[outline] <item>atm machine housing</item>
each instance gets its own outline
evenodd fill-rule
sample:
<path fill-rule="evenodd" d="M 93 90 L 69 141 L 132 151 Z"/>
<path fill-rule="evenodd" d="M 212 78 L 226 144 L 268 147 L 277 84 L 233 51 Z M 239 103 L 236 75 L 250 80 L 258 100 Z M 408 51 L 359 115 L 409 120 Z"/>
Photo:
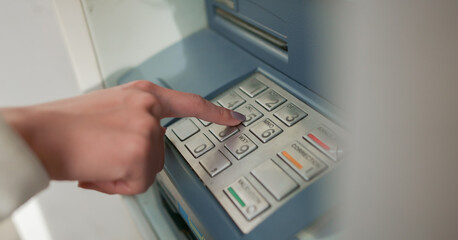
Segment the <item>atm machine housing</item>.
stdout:
<path fill-rule="evenodd" d="M 207 138 L 211 135 L 204 123 L 196 119 L 166 119 L 162 123 L 167 126 L 166 155 L 164 170 L 157 176 L 156 183 L 166 206 L 181 215 L 195 237 L 199 239 L 291 239 L 298 232 L 328 211 L 336 205 L 336 196 L 331 192 L 342 153 L 331 156 L 310 138 L 305 135 L 320 127 L 330 131 L 339 143 L 346 133 L 340 126 L 341 116 L 330 88 L 335 80 L 323 79 L 317 71 L 318 67 L 316 59 L 320 57 L 320 27 L 316 20 L 322 17 L 316 9 L 317 3 L 313 1 L 238 0 L 206 0 L 206 8 L 209 26 L 175 44 L 149 59 L 120 79 L 119 84 L 141 79 L 146 79 L 163 86 L 177 90 L 196 93 L 216 103 L 231 90 L 235 91 L 244 98 L 251 99 L 239 89 L 240 84 L 253 78 L 262 79 L 275 89 L 287 92 L 287 100 L 306 105 L 304 122 L 314 119 L 314 126 L 309 129 L 297 129 L 303 137 L 293 139 L 280 134 L 278 138 L 301 145 L 313 156 L 325 162 L 327 167 L 325 171 L 310 181 L 295 175 L 294 180 L 300 186 L 278 204 L 273 196 L 250 174 L 245 176 L 255 189 L 262 188 L 260 196 L 271 201 L 270 208 L 251 219 L 234 220 L 234 215 L 242 216 L 239 212 L 230 215 L 230 211 L 240 211 L 236 206 L 226 209 L 214 195 L 183 156 L 183 146 L 174 145 L 170 136 L 176 140 L 173 129 L 179 121 L 191 120 Z M 283 164 L 279 168 L 291 175 L 295 174 L 276 152 L 272 152 L 270 161 Z M 237 161 L 251 161 L 249 156 L 240 160 L 236 160 L 230 155 L 232 164 L 229 168 L 240 166 Z M 268 115 L 280 128 L 289 128 L 272 115 Z M 237 203 L 226 189 L 227 202 Z M 250 138 L 256 138 L 247 129 L 242 132 Z M 252 100 L 252 104 L 257 108 L 263 108 Z M 210 181 L 219 181 L 217 175 Z M 143 199 L 154 196 L 140 195 Z M 143 206 L 143 211 L 149 211 Z M 279 107 L 271 113 L 278 111 Z"/>

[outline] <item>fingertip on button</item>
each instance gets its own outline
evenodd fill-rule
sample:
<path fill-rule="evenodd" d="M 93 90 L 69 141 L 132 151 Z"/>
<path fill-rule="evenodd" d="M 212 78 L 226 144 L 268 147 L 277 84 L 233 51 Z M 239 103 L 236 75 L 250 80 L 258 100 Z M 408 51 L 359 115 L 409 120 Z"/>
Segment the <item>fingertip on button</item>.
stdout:
<path fill-rule="evenodd" d="M 234 111 L 231 111 L 231 113 L 232 117 L 240 121 L 245 121 L 246 119 L 246 117 L 242 114 L 238 112 Z"/>

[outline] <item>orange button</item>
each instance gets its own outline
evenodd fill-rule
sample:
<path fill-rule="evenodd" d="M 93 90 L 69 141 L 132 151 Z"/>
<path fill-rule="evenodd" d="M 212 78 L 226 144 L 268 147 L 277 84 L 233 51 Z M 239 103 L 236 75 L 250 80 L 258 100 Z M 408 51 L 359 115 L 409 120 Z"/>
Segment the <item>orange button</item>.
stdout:
<path fill-rule="evenodd" d="M 293 158 L 288 152 L 284 151 L 282 151 L 282 154 L 292 163 L 299 169 L 302 169 L 303 167 L 300 163 Z"/>

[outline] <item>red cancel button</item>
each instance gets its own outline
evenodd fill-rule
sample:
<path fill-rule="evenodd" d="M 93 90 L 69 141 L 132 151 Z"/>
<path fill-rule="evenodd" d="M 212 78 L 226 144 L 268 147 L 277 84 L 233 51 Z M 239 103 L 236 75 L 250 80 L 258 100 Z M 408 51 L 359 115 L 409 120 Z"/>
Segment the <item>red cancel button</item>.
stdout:
<path fill-rule="evenodd" d="M 304 138 L 322 152 L 331 158 L 336 162 L 339 158 L 339 157 L 343 155 L 343 151 L 339 144 L 337 135 L 324 125 L 320 125 L 320 126 L 314 129 L 305 135 Z"/>

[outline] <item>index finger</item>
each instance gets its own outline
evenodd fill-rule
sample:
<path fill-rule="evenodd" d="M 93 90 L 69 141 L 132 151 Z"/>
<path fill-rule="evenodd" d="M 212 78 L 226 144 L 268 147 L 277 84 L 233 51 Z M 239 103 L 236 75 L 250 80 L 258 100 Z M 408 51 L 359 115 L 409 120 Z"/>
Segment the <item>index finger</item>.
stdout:
<path fill-rule="evenodd" d="M 196 117 L 200 119 L 222 125 L 234 126 L 239 124 L 246 119 L 243 114 L 216 105 L 196 94 L 182 92 L 165 88 L 155 85 L 152 94 L 158 98 L 159 106 L 158 108 L 153 109 L 153 114 L 159 118 L 170 117 Z"/>

